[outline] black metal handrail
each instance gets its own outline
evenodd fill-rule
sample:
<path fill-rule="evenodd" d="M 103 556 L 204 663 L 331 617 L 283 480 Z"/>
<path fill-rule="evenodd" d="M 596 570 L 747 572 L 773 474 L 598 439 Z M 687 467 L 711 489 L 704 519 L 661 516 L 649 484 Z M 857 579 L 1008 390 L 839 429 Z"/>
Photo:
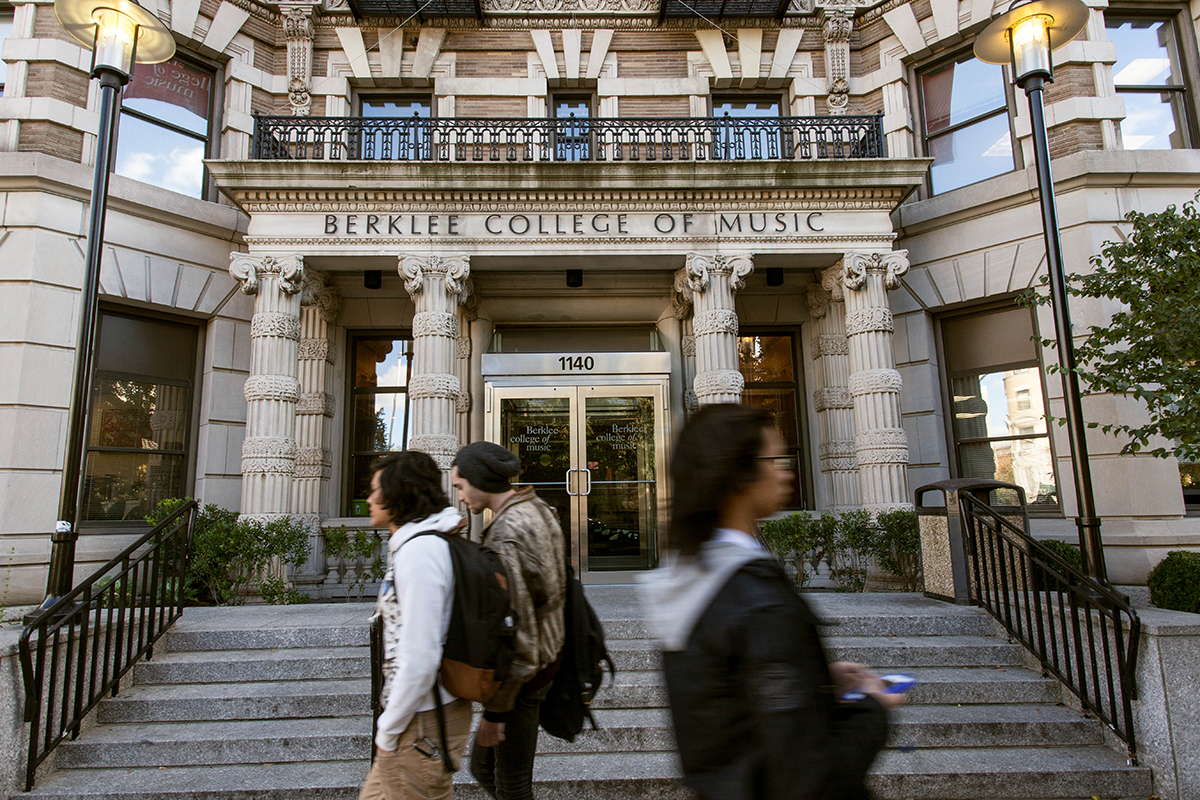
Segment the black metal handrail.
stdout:
<path fill-rule="evenodd" d="M 564 118 L 534 119 L 306 117 L 256 115 L 252 157 L 257 160 L 498 162 L 755 161 L 868 158 L 884 158 L 886 153 L 881 114 L 865 116 L 785 117 L 754 119 L 731 118 L 593 119 Z"/>
<path fill-rule="evenodd" d="M 990 612 L 1012 636 L 1037 657 L 1045 672 L 1059 679 L 1080 701 L 1084 707 L 1105 722 L 1127 746 L 1131 760 L 1137 759 L 1131 701 L 1138 699 L 1135 675 L 1140 635 L 1140 620 L 1127 598 L 1082 572 L 1033 538 L 1003 514 L 966 490 L 958 493 L 962 511 L 973 600 Z"/>
<path fill-rule="evenodd" d="M 32 790 L 36 769 L 65 737 L 77 738 L 83 718 L 108 694 L 117 695 L 120 680 L 142 657 L 151 658 L 154 644 L 183 612 L 184 588 L 197 502 L 189 500 L 55 603 L 39 613 L 23 630 L 18 644 L 25 692 L 24 721 L 31 724 L 25 790 Z"/>

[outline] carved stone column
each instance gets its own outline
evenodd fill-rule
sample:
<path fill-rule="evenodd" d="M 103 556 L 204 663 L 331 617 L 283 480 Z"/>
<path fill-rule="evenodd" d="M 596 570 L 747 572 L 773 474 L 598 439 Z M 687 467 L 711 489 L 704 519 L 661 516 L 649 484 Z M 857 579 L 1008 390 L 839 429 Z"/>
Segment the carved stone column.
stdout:
<path fill-rule="evenodd" d="M 748 253 L 704 255 L 690 252 L 686 258 L 682 284 L 688 288 L 694 309 L 692 323 L 696 356 L 696 375 L 693 386 L 699 405 L 727 402 L 740 403 L 744 380 L 738 368 L 737 344 L 738 322 L 733 295 L 744 286 L 744 278 L 753 270 L 752 255 Z"/>
<path fill-rule="evenodd" d="M 849 67 L 850 47 L 849 42 L 853 24 L 854 3 L 831 3 L 824 8 L 823 30 L 825 42 L 825 59 L 827 79 L 827 106 L 829 115 L 844 115 L 848 112 L 849 90 Z"/>
<path fill-rule="evenodd" d="M 816 373 L 819 385 L 813 393 L 814 407 L 817 413 L 821 435 L 819 450 L 821 471 L 824 477 L 830 510 L 837 514 L 860 506 L 859 479 L 855 455 L 853 404 L 848 387 L 850 373 L 849 358 L 849 344 L 846 336 L 842 268 L 840 264 L 825 271 L 820 284 L 810 284 L 808 288 L 808 304 L 815 328 L 812 347 L 813 357 L 818 363 Z"/>
<path fill-rule="evenodd" d="M 312 57 L 314 33 L 313 17 L 314 5 L 283 5 L 279 8 L 283 15 L 284 31 L 287 43 L 288 65 L 288 94 L 293 116 L 309 116 L 311 112 L 312 66 Z"/>
<path fill-rule="evenodd" d="M 907 481 L 908 448 L 906 436 L 902 428 L 900 397 L 902 379 L 895 367 L 893 351 L 893 319 L 886 290 L 897 288 L 908 267 L 907 250 L 886 253 L 849 252 L 843 258 L 846 314 L 845 321 L 851 372 L 848 383 L 854 409 L 855 453 L 859 474 L 860 496 L 864 507 L 874 512 L 912 508 Z"/>
<path fill-rule="evenodd" d="M 299 571 L 300 582 L 317 582 L 325 577 L 325 561 L 320 535 L 320 522 L 327 511 L 326 504 L 332 464 L 331 445 L 334 398 L 330 391 L 334 358 L 332 343 L 332 325 L 340 309 L 341 299 L 336 289 L 327 286 L 324 274 L 308 269 L 304 277 L 301 305 L 298 373 L 300 394 L 296 412 L 295 435 L 297 451 L 293 488 L 293 515 L 304 517 L 312 526 L 312 551 L 308 561 Z"/>
<path fill-rule="evenodd" d="M 470 368 L 472 351 L 471 332 L 471 323 L 477 319 L 477 301 L 471 281 L 468 277 L 465 287 L 466 298 L 462 303 L 459 313 L 459 326 L 457 338 L 455 342 L 455 373 L 459 380 L 460 390 L 455 402 L 457 415 L 456 434 L 460 442 L 470 442 L 472 439 L 470 431 L 470 412 L 472 407 L 471 380 Z"/>
<path fill-rule="evenodd" d="M 410 449 L 422 451 L 432 456 L 442 470 L 448 472 L 459 445 L 457 434 L 457 410 L 461 389 L 460 378 L 455 374 L 459 330 L 457 307 L 468 297 L 469 257 L 465 255 L 451 256 L 400 254 L 399 271 L 416 308 L 413 323 L 413 350 L 412 373 L 408 388 L 412 418 Z"/>
<path fill-rule="evenodd" d="M 673 315 L 680 323 L 681 370 L 683 390 L 682 398 L 685 417 L 698 410 L 699 402 L 693 386 L 696 373 L 696 345 L 692 322 L 693 310 L 692 291 L 689 285 L 686 269 L 679 269 L 674 276 L 674 290 L 672 296 Z"/>
<path fill-rule="evenodd" d="M 251 324 L 251 369 L 244 390 L 247 406 L 246 434 L 242 451 L 242 516 L 269 520 L 291 513 L 293 478 L 296 456 L 295 427 L 296 405 L 301 391 L 297 377 L 300 330 L 299 315 L 304 268 L 302 256 L 258 256 L 236 253 L 231 256 L 230 274 L 241 283 L 243 293 L 257 296 Z"/>

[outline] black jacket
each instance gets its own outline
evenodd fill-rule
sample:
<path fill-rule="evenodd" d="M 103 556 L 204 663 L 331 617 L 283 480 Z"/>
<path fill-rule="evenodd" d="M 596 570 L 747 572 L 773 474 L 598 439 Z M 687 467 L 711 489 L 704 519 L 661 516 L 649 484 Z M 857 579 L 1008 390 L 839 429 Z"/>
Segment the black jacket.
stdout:
<path fill-rule="evenodd" d="M 776 561 L 758 558 L 739 567 L 700 617 L 683 651 L 663 653 L 669 700 L 686 783 L 705 800 L 856 800 L 869 797 L 862 780 L 887 736 L 886 713 L 872 697 L 853 704 L 839 703 L 817 631 L 817 620 Z"/>

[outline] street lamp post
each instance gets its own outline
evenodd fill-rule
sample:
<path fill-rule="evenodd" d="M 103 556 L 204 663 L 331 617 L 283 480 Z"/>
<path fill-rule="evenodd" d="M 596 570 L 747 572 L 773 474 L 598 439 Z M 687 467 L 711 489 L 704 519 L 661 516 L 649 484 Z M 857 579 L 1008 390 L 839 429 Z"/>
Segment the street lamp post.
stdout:
<path fill-rule="evenodd" d="M 88 237 L 80 313 L 80 321 L 58 521 L 53 535 L 47 593 L 42 609 L 47 608 L 72 589 L 77 525 L 80 515 L 80 486 L 83 473 L 89 402 L 95 354 L 98 298 L 109 176 L 116 142 L 123 87 L 129 82 L 135 63 L 157 64 L 173 57 L 176 48 L 171 33 L 154 15 L 130 0 L 55 0 L 54 9 L 61 24 L 77 40 L 92 50 L 91 77 L 100 80 L 100 118 L 90 208 Z"/>
<path fill-rule="evenodd" d="M 992 21 L 979 36 L 974 47 L 975 56 L 986 63 L 1011 65 L 1014 83 L 1027 94 L 1031 113 L 1031 126 L 1057 344 L 1061 365 L 1066 411 L 1065 420 L 1072 460 L 1074 484 L 1079 505 L 1076 519 L 1085 568 L 1091 576 L 1102 583 L 1108 583 L 1100 526 L 1102 521 L 1096 513 L 1074 349 L 1056 206 L 1044 112 L 1043 91 L 1045 83 L 1054 81 L 1051 52 L 1067 44 L 1082 32 L 1088 21 L 1089 10 L 1081 0 L 1016 0 L 1004 14 Z"/>

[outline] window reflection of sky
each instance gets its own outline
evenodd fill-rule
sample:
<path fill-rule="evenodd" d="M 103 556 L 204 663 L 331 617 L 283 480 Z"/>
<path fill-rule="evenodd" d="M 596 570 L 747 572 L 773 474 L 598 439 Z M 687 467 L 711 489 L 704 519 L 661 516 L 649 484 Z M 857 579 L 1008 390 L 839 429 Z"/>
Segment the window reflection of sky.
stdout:
<path fill-rule="evenodd" d="M 994 437 L 1007 436 L 1011 433 L 1008 422 L 1008 405 L 1004 383 L 1004 373 L 989 373 L 980 379 L 982 398 L 987 405 L 987 423 L 988 435 Z"/>
<path fill-rule="evenodd" d="M 126 98 L 123 102 L 124 107 L 136 110 L 153 117 L 194 132 L 201 136 L 206 136 L 208 131 L 208 120 L 181 106 L 155 99 L 140 97 L 134 98 Z"/>
<path fill-rule="evenodd" d="M 1107 28 L 1107 38 L 1116 45 L 1118 60 L 1113 66 L 1114 82 L 1118 85 L 1181 85 L 1172 75 L 1171 53 L 1163 42 L 1163 33 L 1169 37 L 1172 31 L 1168 23 L 1157 21 L 1149 23 L 1125 21 L 1121 25 Z"/>
<path fill-rule="evenodd" d="M 204 145 L 203 141 L 169 130 L 129 115 L 121 115 L 115 171 L 120 175 L 194 197 L 202 197 Z"/>
<path fill-rule="evenodd" d="M 406 412 L 406 401 L 407 395 L 402 393 L 375 394 L 375 408 L 377 417 L 383 424 L 388 450 L 400 450 L 407 440 L 405 434 L 408 429 L 408 416 Z"/>
<path fill-rule="evenodd" d="M 1011 170 L 1013 166 L 1011 142 L 1007 116 L 1002 114 L 982 121 L 929 141 L 930 154 L 936 159 L 931 168 L 931 174 L 934 192 L 939 193 L 980 181 Z"/>
<path fill-rule="evenodd" d="M 13 16 L 11 12 L 0 11 L 0 50 L 2 50 L 4 42 L 12 36 L 13 20 Z M 5 83 L 7 66 L 6 62 L 0 59 L 0 96 L 4 95 L 3 87 Z"/>
<path fill-rule="evenodd" d="M 1120 95 L 1125 104 L 1126 116 L 1120 123 L 1123 145 L 1126 150 L 1141 149 L 1168 149 L 1172 147 L 1170 135 L 1175 132 L 1175 120 L 1170 102 L 1157 93 L 1139 93 L 1127 92 Z"/>

